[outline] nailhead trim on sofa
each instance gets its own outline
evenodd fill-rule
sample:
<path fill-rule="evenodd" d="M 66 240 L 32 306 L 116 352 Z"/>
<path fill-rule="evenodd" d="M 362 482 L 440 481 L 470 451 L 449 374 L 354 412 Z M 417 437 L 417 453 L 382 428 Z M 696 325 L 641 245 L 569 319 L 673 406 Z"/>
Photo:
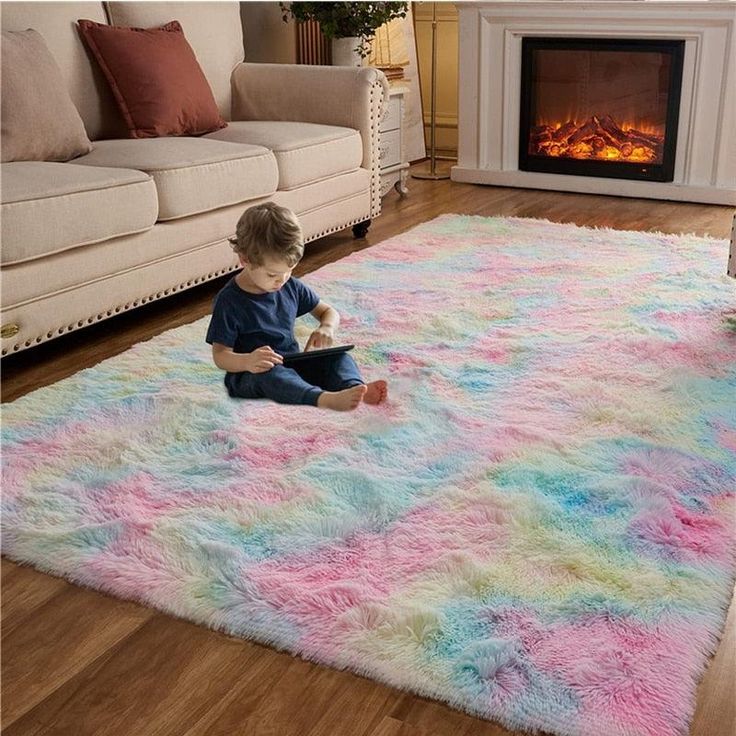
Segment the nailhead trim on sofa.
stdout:
<path fill-rule="evenodd" d="M 35 337 L 2 349 L 1 356 L 5 356 L 44 342 L 61 335 L 66 334 L 124 312 L 144 304 L 161 299 L 172 294 L 238 270 L 240 265 L 233 266 L 209 273 L 205 276 L 197 277 L 151 294 L 145 295 L 123 305 L 115 305 L 104 311 L 84 318 L 74 323 L 49 330 L 45 335 L 40 335 Z M 312 236 L 305 242 L 310 242 L 326 235 L 345 229 L 362 221 L 367 218 L 357 218 L 338 226 L 327 229 Z"/>
<path fill-rule="evenodd" d="M 380 172 L 380 159 L 378 153 L 380 149 L 380 123 L 387 100 L 384 100 L 383 87 L 380 82 L 374 82 L 371 87 L 370 95 L 371 143 L 372 156 L 371 161 L 371 217 L 377 217 L 381 211 Z"/>

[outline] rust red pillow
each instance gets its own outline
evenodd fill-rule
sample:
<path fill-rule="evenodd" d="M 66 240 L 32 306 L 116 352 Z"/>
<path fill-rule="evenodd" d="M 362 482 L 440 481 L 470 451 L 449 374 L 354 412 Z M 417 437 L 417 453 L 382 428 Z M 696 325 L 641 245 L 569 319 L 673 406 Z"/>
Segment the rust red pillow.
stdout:
<path fill-rule="evenodd" d="M 202 134 L 225 127 L 227 123 L 221 117 L 208 82 L 178 21 L 172 21 L 158 28 L 149 29 L 109 26 L 80 18 L 78 24 L 82 37 L 99 64 L 111 88 L 132 138 L 196 135 Z"/>

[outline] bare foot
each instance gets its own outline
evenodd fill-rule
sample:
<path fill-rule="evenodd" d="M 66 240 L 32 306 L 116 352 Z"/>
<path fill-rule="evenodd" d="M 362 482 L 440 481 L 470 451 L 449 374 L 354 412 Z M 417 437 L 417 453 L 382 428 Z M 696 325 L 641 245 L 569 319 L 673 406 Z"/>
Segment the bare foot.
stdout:
<path fill-rule="evenodd" d="M 367 384 L 366 392 L 363 398 L 363 401 L 368 404 L 376 405 L 385 401 L 388 396 L 388 391 L 387 382 L 384 380 L 378 380 Z"/>
<path fill-rule="evenodd" d="M 354 410 L 361 402 L 368 389 L 365 385 L 358 385 L 336 392 L 323 392 L 318 399 L 318 407 L 331 409 L 341 411 L 347 411 Z"/>

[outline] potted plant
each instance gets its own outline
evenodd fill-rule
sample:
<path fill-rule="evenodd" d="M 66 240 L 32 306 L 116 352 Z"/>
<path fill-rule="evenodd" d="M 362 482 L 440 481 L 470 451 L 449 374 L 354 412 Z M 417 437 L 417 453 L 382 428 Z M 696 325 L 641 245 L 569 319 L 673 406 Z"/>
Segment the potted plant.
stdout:
<path fill-rule="evenodd" d="M 284 3 L 280 3 L 285 23 L 290 17 L 298 21 L 314 20 L 318 22 L 325 37 L 331 40 L 333 64 L 340 65 L 355 65 L 360 66 L 362 61 L 370 52 L 369 42 L 379 27 L 391 20 L 405 17 L 408 9 L 408 2 L 298 2 Z"/>

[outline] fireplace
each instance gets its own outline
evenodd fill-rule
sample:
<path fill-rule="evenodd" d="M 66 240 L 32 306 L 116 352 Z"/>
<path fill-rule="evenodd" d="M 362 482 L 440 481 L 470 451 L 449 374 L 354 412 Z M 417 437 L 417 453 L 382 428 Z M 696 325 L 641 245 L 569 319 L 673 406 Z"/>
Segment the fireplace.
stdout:
<path fill-rule="evenodd" d="M 525 171 L 669 182 L 673 180 L 685 41 L 624 39 L 524 37 L 522 45 L 519 169 Z"/>
<path fill-rule="evenodd" d="M 454 181 L 499 186 L 729 205 L 736 206 L 736 3 L 719 0 L 638 0 L 634 3 L 609 0 L 480 0 L 456 3 L 459 18 L 458 113 L 458 162 L 450 174 Z M 637 76 L 625 83 L 612 77 L 619 65 L 611 63 L 597 71 L 605 81 L 597 87 L 608 91 L 606 108 L 592 107 L 594 86 L 581 82 L 576 105 L 546 112 L 553 118 L 532 122 L 532 98 L 522 104 L 522 76 L 523 46 L 536 40 L 562 41 L 582 40 L 589 45 L 581 51 L 608 53 L 614 63 L 618 53 L 633 54 L 635 72 L 659 58 L 660 72 L 649 71 L 654 85 L 649 101 L 667 108 L 648 123 L 639 109 L 630 113 L 617 105 L 620 89 L 631 90 L 640 101 L 646 97 L 637 87 L 643 80 Z M 534 125 L 561 126 L 573 118 L 575 123 L 596 125 L 608 116 L 625 135 L 631 129 L 663 138 L 652 161 L 626 160 L 621 139 L 618 158 L 587 157 L 583 159 L 559 156 L 563 149 L 550 151 L 551 157 L 529 153 L 529 129 Z M 619 49 L 602 49 L 602 42 L 614 38 Z M 520 134 L 522 110 L 527 110 L 523 141 Z M 600 141 L 589 141 L 590 149 L 603 151 Z M 581 66 L 600 61 L 591 53 Z M 649 49 L 632 42 L 646 38 Z M 619 41 L 629 48 L 621 52 Z"/>

